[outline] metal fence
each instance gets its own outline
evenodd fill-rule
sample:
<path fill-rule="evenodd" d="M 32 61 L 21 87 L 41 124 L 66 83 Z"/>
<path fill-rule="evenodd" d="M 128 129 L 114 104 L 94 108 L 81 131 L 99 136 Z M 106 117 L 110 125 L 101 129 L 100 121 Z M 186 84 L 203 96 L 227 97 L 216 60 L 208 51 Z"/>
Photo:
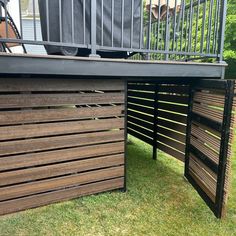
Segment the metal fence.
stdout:
<path fill-rule="evenodd" d="M 32 28 L 31 37 L 26 38 L 24 32 L 22 0 L 15 1 L 14 4 L 18 4 L 18 13 L 14 13 L 12 18 L 8 12 L 8 8 L 9 0 L 0 0 L 1 5 L 0 32 L 0 42 L 2 51 L 11 52 L 12 46 L 27 45 L 43 45 L 46 49 L 48 54 L 66 54 L 88 56 L 99 55 L 103 57 L 119 57 L 148 60 L 195 60 L 222 61 L 222 55 L 224 44 L 224 35 L 226 15 L 226 0 L 37 0 L 32 0 L 31 3 L 32 12 L 30 18 L 32 22 Z M 40 27 L 41 34 L 39 36 L 37 27 Z M 19 24 L 15 25 L 16 18 L 18 18 Z"/>

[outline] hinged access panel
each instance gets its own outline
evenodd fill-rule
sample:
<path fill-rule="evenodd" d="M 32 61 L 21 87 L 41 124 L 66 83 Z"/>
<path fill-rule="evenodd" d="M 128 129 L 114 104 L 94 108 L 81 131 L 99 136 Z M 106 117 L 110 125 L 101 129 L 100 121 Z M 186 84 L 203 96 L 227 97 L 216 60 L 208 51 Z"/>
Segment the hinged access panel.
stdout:
<path fill-rule="evenodd" d="M 230 174 L 230 165 L 231 145 L 233 134 L 233 121 L 234 116 L 232 111 L 234 99 L 235 85 L 234 81 L 226 80 L 202 80 L 193 85 L 191 90 L 187 132 L 185 168 L 185 176 L 197 191 L 217 217 L 220 218 L 225 214 L 225 209 L 228 195 Z"/>

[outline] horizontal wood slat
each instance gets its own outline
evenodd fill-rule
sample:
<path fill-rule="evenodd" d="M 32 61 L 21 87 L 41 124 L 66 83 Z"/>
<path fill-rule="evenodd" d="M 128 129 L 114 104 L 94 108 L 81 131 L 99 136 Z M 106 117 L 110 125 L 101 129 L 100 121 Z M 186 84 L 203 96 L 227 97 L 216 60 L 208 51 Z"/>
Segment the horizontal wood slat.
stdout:
<path fill-rule="evenodd" d="M 103 157 L 93 158 L 82 160 L 78 160 L 70 162 L 56 164 L 39 167 L 31 168 L 26 169 L 0 173 L 0 186 L 8 185 L 13 184 L 29 181 L 41 179 L 63 175 L 70 174 L 96 169 L 115 166 L 124 164 L 124 154 L 117 154 L 115 155 L 107 156 Z"/>
<path fill-rule="evenodd" d="M 22 125 L 16 126 L 0 127 L 0 140 L 16 139 L 23 138 L 30 138 L 35 137 L 48 136 L 64 134 L 69 134 L 85 132 L 89 132 L 103 130 L 118 129 L 124 127 L 124 118 L 114 118 L 112 119 L 97 120 L 75 121 L 67 122 L 63 122 L 44 124 Z"/>
<path fill-rule="evenodd" d="M 155 89 L 155 85 L 153 84 L 133 84 L 129 83 L 128 86 L 128 90 L 134 90 L 149 91 L 153 91 L 154 93 Z"/>
<path fill-rule="evenodd" d="M 160 140 L 160 142 L 172 147 L 173 148 L 179 150 L 179 151 L 184 153 L 185 151 L 185 144 L 177 142 L 176 140 L 173 140 L 169 138 L 165 137 L 161 135 L 159 135 L 158 140 L 159 142 Z"/>
<path fill-rule="evenodd" d="M 160 85 L 158 88 L 158 92 L 174 93 L 177 94 L 187 94 L 187 96 L 189 92 L 189 88 L 188 86 L 174 85 Z"/>
<path fill-rule="evenodd" d="M 64 189 L 47 193 L 41 194 L 36 195 L 23 198 L 18 198 L 18 199 L 1 202 L 0 203 L 0 214 L 2 215 L 23 210 L 30 208 L 34 208 L 40 206 L 49 204 L 70 199 L 76 198 L 80 196 L 88 195 L 106 191 L 122 188 L 124 182 L 124 178 L 117 178 L 115 179 L 109 180 L 91 184 L 78 186 L 72 188 Z"/>
<path fill-rule="evenodd" d="M 146 99 L 154 100 L 155 94 L 150 92 L 140 91 L 142 90 L 138 91 L 130 91 L 129 89 L 128 94 L 128 96 L 137 97 L 141 98 Z"/>
<path fill-rule="evenodd" d="M 138 131 L 131 129 L 128 125 L 128 133 L 133 136 L 143 141 L 144 142 L 146 142 L 148 144 L 153 145 L 153 139 L 152 137 L 148 137 L 142 134 L 143 133 L 136 132 Z"/>
<path fill-rule="evenodd" d="M 72 120 L 76 120 L 90 118 L 112 117 L 113 116 L 122 116 L 124 112 L 124 106 L 118 106 L 93 107 L 72 108 L 62 109 L 64 108 L 58 109 L 45 109 L 14 111 L 4 111 L 0 112 L 0 125 L 4 125 L 28 123 L 36 123 L 54 121 Z"/>
<path fill-rule="evenodd" d="M 157 148 L 166 153 L 174 157 L 183 162 L 185 158 L 185 155 L 184 154 L 173 149 L 172 148 L 165 145 L 161 143 L 157 142 Z"/>
<path fill-rule="evenodd" d="M 119 130 L 115 131 L 109 131 L 101 132 L 89 133 L 74 135 L 58 136 L 45 138 L 29 139 L 25 139 L 16 141 L 0 142 L 0 156 L 3 156 L 12 154 L 32 152 L 48 150 L 73 147 L 87 145 L 105 143 L 109 142 L 124 141 L 124 130 Z"/>
<path fill-rule="evenodd" d="M 187 120 L 187 117 L 179 114 L 169 113 L 171 112 L 162 111 L 158 110 L 158 117 L 165 118 L 165 119 L 170 120 L 181 123 L 186 124 Z"/>
<path fill-rule="evenodd" d="M 172 131 L 168 129 L 158 126 L 157 131 L 159 133 L 169 137 L 176 140 L 181 142 L 184 143 L 185 143 L 186 138 L 185 135 L 178 133 L 174 131 Z"/>
<path fill-rule="evenodd" d="M 119 92 L 113 93 L 86 93 L 78 94 L 74 93 L 62 94 L 26 94 L 0 95 L 0 109 L 7 108 L 24 108 L 30 107 L 53 106 L 58 106 L 73 105 L 96 104 L 123 103 L 124 99 L 124 94 Z"/>
<path fill-rule="evenodd" d="M 55 91 L 92 91 L 97 90 L 108 91 L 113 90 L 117 91 L 120 90 L 124 90 L 124 82 L 120 79 L 118 80 L 114 79 L 109 82 L 105 78 L 104 80 L 84 79 L 80 79 L 78 83 L 78 79 L 74 79 L 64 78 L 60 79 L 56 78 L 32 78 L 34 79 L 28 78 L 1 78 L 0 83 L 0 91 L 5 92 L 21 92 L 30 91 L 37 92 L 44 91 L 48 92 Z"/>
<path fill-rule="evenodd" d="M 128 109 L 131 109 L 138 112 L 145 113 L 149 115 L 153 115 L 154 113 L 154 109 L 152 108 L 141 106 L 140 106 L 133 104 L 129 103 L 128 105 Z"/>
<path fill-rule="evenodd" d="M 175 130 L 176 131 L 180 132 L 184 134 L 186 133 L 186 125 L 179 124 L 177 123 L 162 119 L 159 119 L 158 121 L 158 125 L 171 129 Z"/>
<path fill-rule="evenodd" d="M 187 114 L 188 108 L 187 106 L 182 106 L 174 104 L 164 103 L 159 102 L 158 104 L 158 108 L 164 110 L 169 110 L 169 111 L 178 113 Z"/>
<path fill-rule="evenodd" d="M 154 105 L 154 101 L 147 100 L 134 98 L 132 97 L 128 97 L 128 102 L 131 103 L 132 103 L 145 106 L 149 107 L 153 107 Z"/>
<path fill-rule="evenodd" d="M 148 122 L 153 123 L 154 117 L 153 119 L 153 114 L 152 116 L 150 115 L 144 114 L 137 111 L 129 110 L 127 112 L 128 116 L 130 116 L 141 119 L 142 120 L 144 120 Z"/>
<path fill-rule="evenodd" d="M 158 99 L 161 101 L 171 102 L 174 103 L 187 104 L 188 102 L 188 97 L 186 96 L 170 95 L 164 94 L 158 94 Z"/>
<path fill-rule="evenodd" d="M 45 192 L 76 186 L 78 186 L 82 184 L 86 184 L 113 178 L 122 177 L 124 176 L 124 166 L 120 166 L 118 167 L 110 168 L 102 170 L 92 171 L 87 172 L 79 174 L 70 175 L 62 177 L 51 179 L 39 181 L 16 185 L 8 187 L 2 187 L 2 193 L 0 196 L 0 201 L 7 200 L 19 197 Z"/>
<path fill-rule="evenodd" d="M 77 160 L 86 158 L 106 155 L 120 153 L 124 153 L 124 142 L 119 142 L 115 143 L 111 143 L 80 147 L 70 148 L 61 150 L 57 150 L 37 153 L 33 153 L 3 157 L 0 158 L 0 171 L 4 171 L 9 170 L 21 168 L 38 166 L 41 165 L 57 163 L 67 161 Z M 123 139 L 123 135 L 121 135 L 120 139 Z"/>
<path fill-rule="evenodd" d="M 151 138 L 153 138 L 153 130 L 149 130 L 143 127 L 139 126 L 136 124 L 134 124 L 130 122 L 128 122 L 128 127 L 139 132 L 140 133 L 142 133 Z"/>
<path fill-rule="evenodd" d="M 128 123 L 129 122 L 136 124 L 152 131 L 153 131 L 153 124 L 149 123 L 145 121 L 134 118 L 135 117 L 128 116 L 127 121 L 128 119 Z"/>

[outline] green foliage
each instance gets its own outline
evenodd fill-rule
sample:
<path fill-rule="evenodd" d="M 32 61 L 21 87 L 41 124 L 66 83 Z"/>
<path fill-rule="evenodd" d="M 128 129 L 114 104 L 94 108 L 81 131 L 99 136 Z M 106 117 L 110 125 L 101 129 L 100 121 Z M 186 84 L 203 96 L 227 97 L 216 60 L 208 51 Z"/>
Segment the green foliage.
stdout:
<path fill-rule="evenodd" d="M 225 41 L 224 57 L 229 66 L 226 71 L 226 77 L 229 78 L 236 78 L 236 6 L 236 0 L 228 0 L 227 20 L 226 21 Z"/>

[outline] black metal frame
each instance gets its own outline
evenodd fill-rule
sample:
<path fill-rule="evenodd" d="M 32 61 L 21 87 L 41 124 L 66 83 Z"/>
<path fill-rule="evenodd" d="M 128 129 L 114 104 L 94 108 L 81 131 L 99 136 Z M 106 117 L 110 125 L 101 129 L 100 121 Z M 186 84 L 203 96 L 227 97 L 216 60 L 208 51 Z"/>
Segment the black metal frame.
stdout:
<path fill-rule="evenodd" d="M 137 53 L 142 55 L 141 60 L 144 54 L 146 60 L 178 60 L 183 61 L 212 58 L 219 62 L 223 61 L 224 36 L 226 17 L 226 0 L 211 1 L 209 4 L 209 9 L 206 0 L 191 0 L 190 4 L 186 5 L 185 0 L 181 4 L 181 9 L 179 13 L 177 10 L 177 0 L 175 0 L 175 7 L 169 11 L 169 1 L 167 1 L 167 13 L 164 19 L 153 20 L 151 12 L 152 10 L 151 5 L 149 10 L 148 19 L 145 19 L 143 12 L 143 6 L 144 2 L 141 0 L 139 42 L 139 47 L 133 47 L 133 42 L 134 0 L 132 0 L 131 20 L 130 25 L 131 32 L 130 35 L 131 45 L 124 47 L 123 43 L 119 46 L 113 46 L 113 24 L 111 33 L 112 41 L 112 46 L 102 44 L 98 46 L 97 37 L 97 0 L 91 0 L 91 38 L 90 43 L 74 43 L 74 22 L 72 22 L 72 43 L 64 42 L 61 38 L 59 42 L 50 41 L 50 39 L 44 40 L 38 40 L 36 34 L 36 23 L 35 0 L 33 2 L 34 39 L 32 40 L 22 38 L 16 39 L 12 39 L 8 37 L 0 39 L 0 42 L 5 43 L 13 42 L 23 44 L 42 45 L 85 49 L 89 52 L 91 57 L 99 57 L 99 52 L 104 51 L 118 52 L 126 58 Z M 194 27 L 196 17 L 198 19 L 203 16 L 203 24 L 198 34 L 198 26 Z M 21 29 L 21 37 L 23 37 L 22 30 L 22 18 L 21 5 L 19 1 Z M 200 49 L 197 48 L 198 36 L 201 32 L 201 38 L 200 36 L 201 45 Z M 112 25 L 114 22 L 114 0 L 112 0 L 113 5 L 113 9 L 111 13 L 112 21 Z M 49 25 L 49 20 L 50 10 L 47 4 L 47 24 Z M 153 41 L 157 34 L 157 40 L 163 39 L 161 42 Z M 7 1 L 1 0 L 4 4 L 5 12 Z M 160 31 L 160 24 L 164 24 L 163 29 L 165 29 Z M 121 28 L 123 30 L 124 19 L 122 19 Z M 71 15 L 72 17 L 74 8 L 72 5 Z M 60 11 L 59 16 L 61 22 L 62 16 Z M 122 4 L 121 8 L 124 8 L 124 0 Z M 164 46 L 158 47 L 158 44 L 163 44 Z M 205 25 L 206 23 L 209 27 L 206 29 Z M 122 52 L 126 52 L 126 56 L 123 55 Z M 143 43 L 144 39 L 146 39 L 146 43 Z M 207 14 L 208 9 L 209 11 L 209 17 Z M 198 12 L 201 8 L 201 14 Z M 60 26 L 60 31 L 62 30 L 62 26 Z M 177 45 L 180 43 L 180 47 Z"/>

